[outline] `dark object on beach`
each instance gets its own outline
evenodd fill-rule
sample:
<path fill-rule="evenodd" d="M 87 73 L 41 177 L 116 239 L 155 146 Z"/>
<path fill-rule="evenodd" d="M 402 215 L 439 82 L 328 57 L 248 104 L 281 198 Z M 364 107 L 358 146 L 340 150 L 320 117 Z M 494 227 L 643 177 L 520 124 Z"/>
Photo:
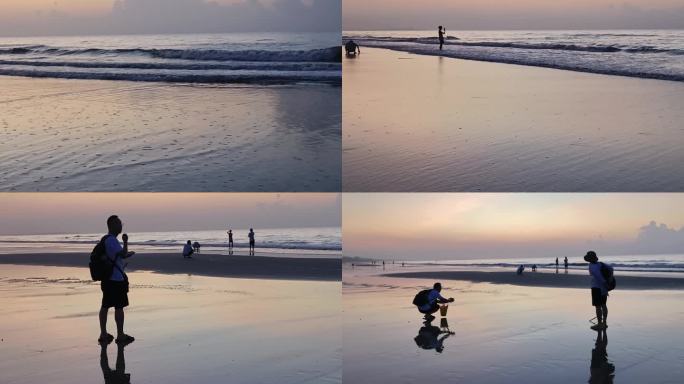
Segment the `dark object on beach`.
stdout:
<path fill-rule="evenodd" d="M 423 290 L 416 294 L 414 298 L 412 303 L 417 306 L 422 306 L 428 304 L 429 300 L 428 299 L 429 292 L 432 290 L 428 289 L 427 290 Z"/>
<path fill-rule="evenodd" d="M 100 281 L 108 279 L 112 274 L 114 265 L 106 256 L 105 241 L 110 234 L 103 236 L 91 252 L 89 266 L 91 277 L 93 281 Z"/>
<path fill-rule="evenodd" d="M 532 271 L 535 272 L 537 271 L 537 267 L 536 264 L 533 264 L 532 267 Z"/>
<path fill-rule="evenodd" d="M 347 57 L 355 58 L 358 52 L 359 55 L 360 53 L 360 47 L 357 43 L 352 40 L 349 40 L 345 45 L 345 49 Z"/>
<path fill-rule="evenodd" d="M 601 273 L 604 278 L 606 282 L 608 292 L 609 291 L 611 291 L 615 289 L 616 285 L 616 280 L 614 276 L 613 269 L 609 267 L 604 263 L 600 262 L 601 269 Z"/>
<path fill-rule="evenodd" d="M 522 275 L 523 272 L 525 268 L 524 265 L 521 265 L 517 268 L 516 273 L 518 275 Z"/>

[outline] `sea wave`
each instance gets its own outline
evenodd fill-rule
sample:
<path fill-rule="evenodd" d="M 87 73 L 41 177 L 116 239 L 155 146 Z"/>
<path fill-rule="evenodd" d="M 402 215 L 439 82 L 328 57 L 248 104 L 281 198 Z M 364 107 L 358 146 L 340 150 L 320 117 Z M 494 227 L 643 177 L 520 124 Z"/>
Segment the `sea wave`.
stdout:
<path fill-rule="evenodd" d="M 0 54 L 22 55 L 27 54 L 61 56 L 83 55 L 96 56 L 112 55 L 116 56 L 127 55 L 136 55 L 162 59 L 177 59 L 193 61 L 240 61 L 263 62 L 341 62 L 341 50 L 337 47 L 333 47 L 305 50 L 232 50 L 210 49 L 159 49 L 125 48 L 112 49 L 96 48 L 76 49 L 38 45 L 30 46 L 14 47 L 0 49 Z"/>
<path fill-rule="evenodd" d="M 435 49 L 433 45 L 429 45 L 422 42 L 399 42 L 395 40 L 355 39 L 368 47 L 382 48 L 422 55 L 449 57 L 470 60 L 523 65 L 601 74 L 674 81 L 684 81 L 684 73 L 680 58 L 684 53 L 684 49 L 664 49 L 648 46 L 634 46 L 618 50 L 604 46 L 574 46 L 570 44 L 548 44 L 543 48 L 544 44 L 492 43 L 485 45 L 479 43 L 449 42 L 449 47 L 442 50 Z M 537 48 L 524 51 L 520 50 L 521 46 L 529 47 L 534 44 Z M 641 56 L 638 60 L 636 55 L 646 53 L 654 53 L 648 58 Z"/>
<path fill-rule="evenodd" d="M 445 39 L 445 45 L 459 46 L 478 47 L 512 48 L 523 49 L 548 50 L 593 52 L 602 52 L 611 53 L 616 52 L 639 53 L 665 53 L 675 55 L 684 55 L 684 50 L 680 49 L 670 49 L 660 48 L 648 45 L 640 46 L 622 46 L 614 44 L 589 44 L 545 43 L 499 42 L 489 41 L 459 41 L 457 37 L 450 36 Z M 403 43 L 432 44 L 439 44 L 439 37 L 392 37 L 386 36 L 372 37 L 368 36 L 350 37 L 345 36 L 344 39 L 354 38 L 359 42 L 380 42 Z"/>
<path fill-rule="evenodd" d="M 242 62 L 220 63 L 182 63 L 160 62 L 115 62 L 105 61 L 101 62 L 95 61 L 46 61 L 24 60 L 0 60 L 0 65 L 5 65 L 35 67 L 57 67 L 119 69 L 157 69 L 180 70 L 257 70 L 280 71 L 341 71 L 341 64 L 337 63 L 321 62 L 304 62 L 300 63 L 286 62 Z"/>
<path fill-rule="evenodd" d="M 293 71 L 253 73 L 195 73 L 191 74 L 183 73 L 121 73 L 115 72 L 55 71 L 8 68 L 0 68 L 0 76 L 10 76 L 40 78 L 77 79 L 88 80 L 111 80 L 141 82 L 190 83 L 197 84 L 282 84 L 305 83 L 322 83 L 336 85 L 340 85 L 342 80 L 339 73 L 328 71 Z"/>

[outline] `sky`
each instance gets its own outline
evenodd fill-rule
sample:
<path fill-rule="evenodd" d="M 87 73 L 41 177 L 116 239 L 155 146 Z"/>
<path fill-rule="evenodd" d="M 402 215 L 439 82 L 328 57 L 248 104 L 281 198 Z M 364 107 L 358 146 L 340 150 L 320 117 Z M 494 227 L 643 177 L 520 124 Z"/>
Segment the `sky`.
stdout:
<path fill-rule="evenodd" d="M 67 35 L 198 33 L 309 31 L 341 31 L 341 0 L 1 0 L 0 5 L 0 36 L 42 36 Z"/>
<path fill-rule="evenodd" d="M 74 233 L 97 233 L 106 231 L 106 218 L 115 213 L 123 220 L 126 231 L 137 232 L 200 230 L 232 228 L 250 228 L 340 227 L 341 198 L 339 194 L 288 193 L 284 194 L 254 193 L 202 194 L 148 193 L 6 193 L 0 195 L 0 235 L 20 235 Z"/>
<path fill-rule="evenodd" d="M 431 30 L 442 24 L 449 30 L 566 29 L 679 29 L 684 28 L 684 1 L 680 0 L 485 0 L 347 0 L 343 0 L 343 28 L 348 31 L 355 30 Z"/>
<path fill-rule="evenodd" d="M 558 257 L 582 255 L 591 248 L 601 255 L 684 253 L 684 194 L 482 194 L 346 194 L 343 198 L 343 239 L 345 256 L 369 257 L 402 260 L 429 260 L 528 257 Z"/>

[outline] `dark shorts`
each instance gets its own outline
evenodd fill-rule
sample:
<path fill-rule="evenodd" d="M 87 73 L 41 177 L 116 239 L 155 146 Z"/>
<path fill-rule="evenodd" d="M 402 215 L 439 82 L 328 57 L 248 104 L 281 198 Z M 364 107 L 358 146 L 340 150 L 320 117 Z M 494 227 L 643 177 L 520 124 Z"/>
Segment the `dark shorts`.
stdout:
<path fill-rule="evenodd" d="M 603 296 L 601 288 L 591 288 L 592 304 L 592 306 L 601 306 L 606 305 L 607 299 L 607 295 Z"/>
<path fill-rule="evenodd" d="M 103 293 L 102 300 L 102 307 L 107 308 L 123 308 L 129 306 L 128 295 L 128 282 L 124 281 L 115 281 L 107 280 L 101 282 L 101 289 Z"/>
<path fill-rule="evenodd" d="M 437 303 L 433 303 L 431 307 L 427 310 L 423 310 L 420 308 L 418 308 L 419 312 L 426 314 L 429 314 L 434 313 L 439 309 L 439 305 Z"/>

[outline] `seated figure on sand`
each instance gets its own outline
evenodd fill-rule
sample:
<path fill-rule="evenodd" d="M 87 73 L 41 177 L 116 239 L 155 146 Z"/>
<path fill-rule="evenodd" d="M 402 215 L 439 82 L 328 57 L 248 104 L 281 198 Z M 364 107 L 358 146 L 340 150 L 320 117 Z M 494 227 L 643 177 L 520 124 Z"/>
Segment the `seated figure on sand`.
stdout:
<path fill-rule="evenodd" d="M 194 253 L 194 249 L 193 249 L 191 240 L 188 240 L 184 246 L 183 251 L 183 257 L 186 258 L 192 258 L 192 254 Z"/>
<path fill-rule="evenodd" d="M 446 299 L 440 295 L 442 288 L 441 284 L 438 282 L 434 284 L 433 289 L 429 290 L 422 290 L 414 297 L 413 304 L 416 305 L 419 312 L 425 314 L 425 319 L 429 321 L 433 319 L 432 313 L 439 311 L 439 304 L 442 304 L 454 302 L 453 298 Z"/>
<path fill-rule="evenodd" d="M 349 40 L 345 45 L 345 47 L 346 55 L 351 56 L 355 56 L 357 53 L 360 54 L 360 46 L 355 42 L 353 40 Z"/>

